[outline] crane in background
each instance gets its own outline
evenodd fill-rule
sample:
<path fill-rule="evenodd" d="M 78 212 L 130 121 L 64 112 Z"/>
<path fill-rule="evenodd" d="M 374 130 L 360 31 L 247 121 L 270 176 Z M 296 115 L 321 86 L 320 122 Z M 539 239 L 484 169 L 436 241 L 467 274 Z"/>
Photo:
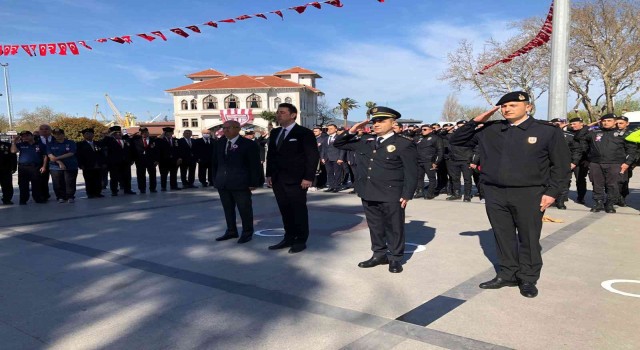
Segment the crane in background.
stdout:
<path fill-rule="evenodd" d="M 106 101 L 112 111 L 113 111 L 114 115 L 113 114 L 115 124 L 125 128 L 135 126 L 136 122 L 136 117 L 132 113 L 126 112 L 124 116 L 122 115 L 111 99 L 108 94 L 105 94 Z"/>
<path fill-rule="evenodd" d="M 114 122 L 115 121 L 109 121 L 99 109 L 99 104 L 96 104 L 95 107 L 93 115 L 93 119 L 97 121 L 97 116 L 99 115 L 101 118 L 100 122 L 101 122 L 106 126 L 111 127 L 109 126 L 113 126 Z"/>

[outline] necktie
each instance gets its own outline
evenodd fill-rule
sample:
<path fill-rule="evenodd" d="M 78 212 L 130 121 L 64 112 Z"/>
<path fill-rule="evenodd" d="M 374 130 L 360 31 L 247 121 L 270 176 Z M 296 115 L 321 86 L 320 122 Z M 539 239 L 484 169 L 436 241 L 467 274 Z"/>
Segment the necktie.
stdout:
<path fill-rule="evenodd" d="M 123 149 L 124 146 L 122 140 L 119 139 L 118 142 Z"/>
<path fill-rule="evenodd" d="M 276 145 L 279 148 L 281 145 L 285 137 L 286 129 L 283 128 L 277 140 Z"/>
<path fill-rule="evenodd" d="M 145 150 L 148 146 L 148 142 L 146 138 L 143 138 L 144 144 L 144 145 Z"/>
<path fill-rule="evenodd" d="M 205 143 L 208 145 L 209 144 L 209 140 L 207 139 L 205 139 Z"/>
<path fill-rule="evenodd" d="M 191 148 L 191 140 L 189 139 L 187 139 L 188 146 Z"/>
<path fill-rule="evenodd" d="M 230 140 L 229 140 L 227 144 L 226 150 L 225 151 L 225 155 L 228 155 L 231 149 L 232 143 Z"/>
<path fill-rule="evenodd" d="M 383 137 L 377 137 L 376 140 L 376 147 L 375 147 L 377 150 L 380 146 L 383 140 Z"/>
<path fill-rule="evenodd" d="M 334 141 L 334 135 L 333 135 L 329 137 L 329 145 L 332 145 Z"/>

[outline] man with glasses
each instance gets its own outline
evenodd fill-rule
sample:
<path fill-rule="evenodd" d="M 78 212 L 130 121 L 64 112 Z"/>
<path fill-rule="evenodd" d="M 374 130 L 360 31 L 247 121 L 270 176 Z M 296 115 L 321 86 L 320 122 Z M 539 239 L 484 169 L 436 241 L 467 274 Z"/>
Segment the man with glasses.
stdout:
<path fill-rule="evenodd" d="M 414 198 L 423 197 L 428 200 L 435 198 L 435 192 L 437 184 L 436 175 L 438 167 L 443 160 L 444 148 L 443 143 L 441 138 L 433 134 L 433 127 L 430 125 L 423 125 L 421 128 L 421 133 L 415 141 L 417 150 L 418 171 L 417 186 Z M 426 173 L 429 181 L 428 190 L 424 193 L 424 179 Z"/>

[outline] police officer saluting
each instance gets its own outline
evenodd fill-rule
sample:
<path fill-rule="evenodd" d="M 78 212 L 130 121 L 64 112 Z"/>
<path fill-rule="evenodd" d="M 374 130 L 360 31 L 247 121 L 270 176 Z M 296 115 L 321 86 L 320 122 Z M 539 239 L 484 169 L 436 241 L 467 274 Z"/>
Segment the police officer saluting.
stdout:
<path fill-rule="evenodd" d="M 0 141 L 0 186 L 2 189 L 2 204 L 9 205 L 13 204 L 12 199 L 14 191 L 13 189 L 12 176 L 17 170 L 17 158 L 15 154 L 11 152 L 11 143 Z"/>
<path fill-rule="evenodd" d="M 405 238 L 404 232 L 405 210 L 407 203 L 413 196 L 417 181 L 417 159 L 416 146 L 412 141 L 393 132 L 394 120 L 400 118 L 400 113 L 388 107 L 375 107 L 370 110 L 371 119 L 375 135 L 367 135 L 357 138 L 357 132 L 369 123 L 368 119 L 353 126 L 350 130 L 337 138 L 333 145 L 339 149 L 356 152 L 357 171 L 355 185 L 356 194 L 361 198 L 370 232 L 373 255 L 370 259 L 359 263 L 358 267 L 367 268 L 389 263 L 389 272 L 399 273 L 403 270 L 401 262 L 404 256 Z"/>
<path fill-rule="evenodd" d="M 569 180 L 570 172 L 570 153 L 561 131 L 550 123 L 536 120 L 528 115 L 532 108 L 527 93 L 518 91 L 504 95 L 498 102 L 496 107 L 480 115 L 457 130 L 448 141 L 453 145 L 466 145 L 473 146 L 477 141 L 482 159 L 482 170 L 481 177 L 484 187 L 487 214 L 496 239 L 500 270 L 494 279 L 480 284 L 479 288 L 492 289 L 518 285 L 522 296 L 532 298 L 538 295 L 536 285 L 542 266 L 541 247 L 539 242 L 542 226 L 542 218 L 545 210 L 554 203 Z M 486 122 L 499 108 L 506 121 Z M 480 123 L 487 123 L 481 129 L 475 129 Z"/>

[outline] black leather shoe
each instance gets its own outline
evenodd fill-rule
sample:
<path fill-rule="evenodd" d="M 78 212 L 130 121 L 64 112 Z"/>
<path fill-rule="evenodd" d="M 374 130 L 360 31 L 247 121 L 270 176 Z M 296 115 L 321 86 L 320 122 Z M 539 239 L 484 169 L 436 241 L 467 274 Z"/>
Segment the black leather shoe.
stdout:
<path fill-rule="evenodd" d="M 469 197 L 464 197 L 463 202 L 471 202 L 471 198 Z"/>
<path fill-rule="evenodd" d="M 449 201 L 458 200 L 462 199 L 462 196 L 453 194 L 448 197 L 445 199 Z"/>
<path fill-rule="evenodd" d="M 526 282 L 524 281 L 519 284 L 520 294 L 525 297 L 529 298 L 533 298 L 537 296 L 538 294 L 538 290 L 534 282 Z"/>
<path fill-rule="evenodd" d="M 347 193 L 349 194 L 356 194 L 355 190 L 352 190 Z"/>
<path fill-rule="evenodd" d="M 605 207 L 605 212 L 608 213 L 616 213 L 616 209 L 614 208 L 613 204 L 608 203 Z"/>
<path fill-rule="evenodd" d="M 333 188 L 329 188 L 323 191 L 324 192 L 332 192 L 335 190 Z"/>
<path fill-rule="evenodd" d="M 394 273 L 399 273 L 403 271 L 403 269 L 401 261 L 390 261 L 389 264 L 389 272 Z"/>
<path fill-rule="evenodd" d="M 111 196 L 115 196 L 113 197 L 118 196 L 118 193 L 117 192 L 113 192 L 112 191 Z"/>
<path fill-rule="evenodd" d="M 146 194 L 146 191 L 144 190 L 140 190 L 140 194 Z"/>
<path fill-rule="evenodd" d="M 293 244 L 289 250 L 288 253 L 293 254 L 298 253 L 306 249 L 306 244 L 302 243 L 303 244 Z"/>
<path fill-rule="evenodd" d="M 618 204 L 617 205 L 621 207 L 627 207 L 626 202 L 624 197 L 620 197 L 618 201 Z"/>
<path fill-rule="evenodd" d="M 157 190 L 153 189 L 150 189 L 150 192 L 153 193 L 157 193 Z"/>
<path fill-rule="evenodd" d="M 136 195 L 136 192 L 132 191 L 125 191 L 124 194 L 131 195 Z"/>
<path fill-rule="evenodd" d="M 359 263 L 358 266 L 361 268 L 367 268 L 376 267 L 374 266 L 389 264 L 389 261 L 386 255 L 378 257 L 373 257 L 368 260 Z"/>
<path fill-rule="evenodd" d="M 279 243 L 268 247 L 269 250 L 275 250 L 282 249 L 290 247 L 292 247 L 292 243 L 285 240 L 283 240 Z"/>
<path fill-rule="evenodd" d="M 513 281 L 505 280 L 499 277 L 495 277 L 495 278 L 489 281 L 481 283 L 478 288 L 485 289 L 499 289 L 505 287 L 514 287 L 518 285 L 517 281 Z"/>
<path fill-rule="evenodd" d="M 557 202 L 556 204 L 556 208 L 562 210 L 566 210 L 567 208 L 565 204 L 563 203 L 565 202 Z"/>
<path fill-rule="evenodd" d="M 577 198 L 575 202 L 575 203 L 579 204 L 583 204 L 583 205 L 587 203 L 585 202 L 584 198 Z"/>
<path fill-rule="evenodd" d="M 590 211 L 593 212 L 599 212 L 605 210 L 604 205 L 602 201 L 596 201 Z"/>
<path fill-rule="evenodd" d="M 248 242 L 252 240 L 252 235 L 243 235 L 238 239 L 237 243 L 239 244 L 243 244 Z"/>
<path fill-rule="evenodd" d="M 424 195 L 423 191 L 419 191 L 415 192 L 415 193 L 413 198 L 417 198 L 424 197 Z"/>
<path fill-rule="evenodd" d="M 239 237 L 237 233 L 236 234 L 230 233 L 225 233 L 224 235 L 219 237 L 214 240 L 218 241 L 222 241 L 237 238 Z"/>
<path fill-rule="evenodd" d="M 333 190 L 332 193 L 339 193 L 340 191 L 340 189 L 337 189 L 337 188 Z"/>

